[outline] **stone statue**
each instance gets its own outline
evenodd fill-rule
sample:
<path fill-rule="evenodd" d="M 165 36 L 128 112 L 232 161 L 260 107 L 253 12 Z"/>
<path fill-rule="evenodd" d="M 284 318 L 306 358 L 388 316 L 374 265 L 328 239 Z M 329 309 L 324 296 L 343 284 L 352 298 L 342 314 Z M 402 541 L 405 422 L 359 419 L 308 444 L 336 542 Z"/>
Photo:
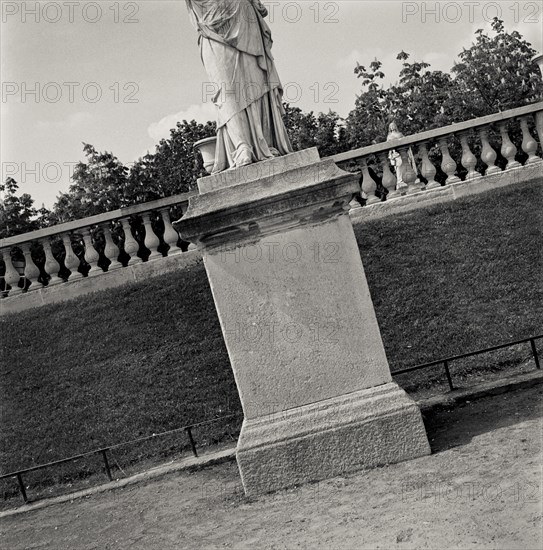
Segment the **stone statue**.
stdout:
<path fill-rule="evenodd" d="M 396 172 L 397 180 L 397 189 L 400 190 L 406 186 L 404 179 L 405 169 L 405 165 L 402 169 L 403 162 L 399 153 L 394 149 L 389 152 L 389 159 Z M 399 130 L 397 125 L 394 121 L 389 124 L 389 130 L 386 141 L 396 140 L 405 137 Z M 415 159 L 411 147 L 408 148 L 408 155 L 409 161 L 416 175 L 417 173 L 417 168 Z M 420 183 L 420 180 L 417 178 L 415 183 Z"/>
<path fill-rule="evenodd" d="M 229 168 L 237 167 L 291 153 L 292 149 L 283 121 L 282 88 L 271 51 L 272 43 L 271 32 L 264 18 L 268 12 L 259 0 L 186 0 L 192 23 L 198 31 L 202 62 L 215 89 L 213 101 L 217 108 L 217 139 L 214 165 L 211 172 L 217 173 Z"/>

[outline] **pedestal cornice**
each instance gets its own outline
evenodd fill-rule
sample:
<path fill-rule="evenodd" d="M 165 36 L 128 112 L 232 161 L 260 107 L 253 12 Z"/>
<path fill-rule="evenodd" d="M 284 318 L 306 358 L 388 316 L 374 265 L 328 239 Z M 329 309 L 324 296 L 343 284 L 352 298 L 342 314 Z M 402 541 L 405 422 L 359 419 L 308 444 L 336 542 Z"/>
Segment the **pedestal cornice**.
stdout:
<path fill-rule="evenodd" d="M 210 176 L 216 185 L 205 185 L 205 178 L 199 182 L 200 189 L 215 188 L 211 191 L 192 197 L 187 211 L 183 218 L 173 224 L 184 240 L 208 247 L 226 244 L 230 241 L 253 239 L 279 231 L 305 224 L 321 223 L 348 212 L 350 198 L 359 190 L 358 175 L 343 171 L 330 159 L 321 160 L 315 148 L 264 162 L 267 175 L 242 183 L 245 177 L 244 168 L 232 170 L 217 183 L 217 176 Z M 221 182 L 225 186 L 216 188 Z"/>

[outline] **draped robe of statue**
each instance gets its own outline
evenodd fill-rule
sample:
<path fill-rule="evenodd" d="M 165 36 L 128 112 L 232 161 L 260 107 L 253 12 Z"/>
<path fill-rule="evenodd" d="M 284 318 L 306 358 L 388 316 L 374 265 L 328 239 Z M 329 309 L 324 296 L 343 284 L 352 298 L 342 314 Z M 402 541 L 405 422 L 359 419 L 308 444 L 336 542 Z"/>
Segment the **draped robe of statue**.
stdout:
<path fill-rule="evenodd" d="M 215 87 L 213 101 L 217 108 L 217 141 L 213 173 L 290 153 L 292 149 L 283 121 L 282 88 L 271 51 L 272 43 L 271 32 L 264 19 L 267 12 L 259 0 L 186 0 L 192 22 L 198 31 L 202 61 L 210 79 Z"/>
<path fill-rule="evenodd" d="M 405 185 L 404 177 L 406 168 L 399 153 L 394 149 L 389 152 L 389 159 L 396 171 L 397 181 L 397 189 Z M 389 126 L 389 132 L 386 141 L 396 140 L 405 137 L 399 130 L 396 123 L 392 122 Z M 408 148 L 408 159 L 416 175 L 418 172 L 413 152 L 411 147 Z M 415 183 L 420 183 L 418 176 Z"/>

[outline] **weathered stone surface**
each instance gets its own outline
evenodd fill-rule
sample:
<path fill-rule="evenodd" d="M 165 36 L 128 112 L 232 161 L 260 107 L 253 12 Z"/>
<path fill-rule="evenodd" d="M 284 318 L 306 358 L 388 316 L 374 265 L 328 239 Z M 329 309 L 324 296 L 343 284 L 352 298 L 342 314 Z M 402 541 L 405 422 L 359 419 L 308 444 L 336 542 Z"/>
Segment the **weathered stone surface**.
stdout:
<path fill-rule="evenodd" d="M 259 494 L 312 481 L 320 480 L 353 471 L 403 461 L 431 453 L 418 407 L 394 382 L 286 411 L 281 411 L 255 420 L 245 419 L 237 448 L 237 457 L 244 487 L 248 495 Z"/>
<path fill-rule="evenodd" d="M 210 176 L 203 177 L 198 180 L 198 188 L 201 194 L 204 194 L 224 188 L 274 177 L 282 175 L 290 171 L 320 162 L 320 157 L 316 148 L 311 148 L 284 156 L 234 169 L 230 169 Z"/>
<path fill-rule="evenodd" d="M 223 246 L 204 253 L 204 261 L 247 419 L 267 414 L 270 408 L 285 410 L 388 382 L 391 378 L 356 240 L 348 215 L 344 214 L 331 220 L 310 224 L 273 234 L 234 248 Z"/>
<path fill-rule="evenodd" d="M 279 231 L 288 227 L 325 219 L 334 214 L 344 213 L 352 197 L 359 189 L 356 175 L 341 170 L 331 159 L 308 163 L 309 159 L 319 157 L 315 148 L 306 153 L 297 153 L 267 161 L 269 176 L 243 183 L 234 174 L 248 167 L 230 171 L 229 187 L 223 187 L 191 198 L 188 210 L 181 220 L 173 224 L 184 239 L 207 247 L 256 238 L 264 234 Z M 203 179 L 220 179 L 220 175 Z M 278 167 L 286 170 L 279 173 Z"/>

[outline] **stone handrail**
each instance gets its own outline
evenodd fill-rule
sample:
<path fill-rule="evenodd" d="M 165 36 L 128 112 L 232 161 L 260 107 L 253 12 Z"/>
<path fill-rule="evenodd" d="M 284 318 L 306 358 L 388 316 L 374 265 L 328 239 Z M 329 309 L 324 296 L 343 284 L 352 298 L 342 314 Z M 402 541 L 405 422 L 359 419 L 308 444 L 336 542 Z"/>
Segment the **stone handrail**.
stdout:
<path fill-rule="evenodd" d="M 4 296 L 16 296 L 24 292 L 80 279 L 84 276 L 82 266 L 86 263 L 90 268 L 86 276 L 92 276 L 142 262 L 138 254 L 142 248 L 148 252 L 147 261 L 182 253 L 178 246 L 179 236 L 171 224 L 170 213 L 171 206 L 179 206 L 185 213 L 189 198 L 197 192 L 181 194 L 127 207 L 0 240 L 0 253 L 5 265 L 4 288 L 0 290 Z M 139 219 L 143 224 L 145 236 L 142 242 L 138 242 L 134 237 L 130 223 L 130 219 Z M 60 237 L 65 254 L 61 265 L 53 253 L 51 240 L 56 237 Z M 45 262 L 41 270 L 35 263 L 31 248 L 37 242 L 45 258 Z M 104 263 L 95 247 L 96 237 L 100 234 L 105 244 L 103 253 L 109 264 L 103 267 Z M 158 236 L 153 228 L 152 216 L 160 217 L 164 230 Z M 24 272 L 22 264 L 13 261 L 12 252 L 18 249 L 24 256 Z M 84 253 L 84 263 L 74 252 L 75 239 L 79 241 L 80 250 Z M 123 238 L 114 239 L 112 230 L 114 226 L 122 228 Z M 124 255 L 124 263 L 120 262 L 121 248 Z"/>
<path fill-rule="evenodd" d="M 407 136 L 400 139 L 385 142 L 352 150 L 347 152 L 338 154 L 333 156 L 334 161 L 339 164 L 344 162 L 361 158 L 369 155 L 381 153 L 393 149 L 400 149 L 401 147 L 438 139 L 443 137 L 456 135 L 477 128 L 482 127 L 520 117 L 528 116 L 543 110 L 543 101 L 518 108 L 454 124 Z"/>
<path fill-rule="evenodd" d="M 59 224 L 49 227 L 0 240 L 0 249 L 11 246 L 60 234 L 64 232 L 71 232 L 75 230 L 121 219 L 123 217 L 137 215 L 149 211 L 155 211 L 165 207 L 188 203 L 189 198 L 198 192 L 194 191 L 189 193 L 172 196 L 141 204 L 133 205 L 104 213 L 76 220 Z"/>
<path fill-rule="evenodd" d="M 360 166 L 362 174 L 361 192 L 367 206 L 381 202 L 383 197 L 376 195 L 377 185 L 369 170 L 368 162 L 376 156 L 381 167 L 382 185 L 387 191 L 386 201 L 400 197 L 463 182 L 475 182 L 481 178 L 502 172 L 501 168 L 495 165 L 498 155 L 489 142 L 488 132 L 493 123 L 498 127 L 502 142 L 500 152 L 507 162 L 503 173 L 523 167 L 516 158 L 518 150 L 509 137 L 508 126 L 511 121 L 519 120 L 522 133 L 522 150 L 527 157 L 525 165 L 543 162 L 536 154 L 538 145 L 530 130 L 529 125 L 533 115 L 540 144 L 543 143 L 543 101 L 518 108 L 423 132 L 338 154 L 332 157 L 337 164 L 345 165 L 354 161 Z M 440 167 L 447 179 L 443 185 L 435 180 L 437 170 L 429 157 L 430 144 L 437 141 L 442 159 Z M 480 159 L 486 166 L 484 174 L 475 170 L 478 162 L 470 147 L 468 140 L 475 135 L 475 129 L 482 144 Z M 452 157 L 449 148 L 449 139 L 453 137 L 458 137 L 461 145 L 461 157 L 458 164 Z M 420 158 L 420 173 L 427 183 L 421 183 L 417 176 L 419 169 L 414 163 L 413 149 L 416 145 Z M 391 151 L 397 159 L 396 174 L 391 170 L 390 163 Z M 459 165 L 463 167 L 466 174 L 462 180 L 457 173 Z M 358 201 L 354 200 L 350 203 L 353 208 L 361 207 Z"/>

